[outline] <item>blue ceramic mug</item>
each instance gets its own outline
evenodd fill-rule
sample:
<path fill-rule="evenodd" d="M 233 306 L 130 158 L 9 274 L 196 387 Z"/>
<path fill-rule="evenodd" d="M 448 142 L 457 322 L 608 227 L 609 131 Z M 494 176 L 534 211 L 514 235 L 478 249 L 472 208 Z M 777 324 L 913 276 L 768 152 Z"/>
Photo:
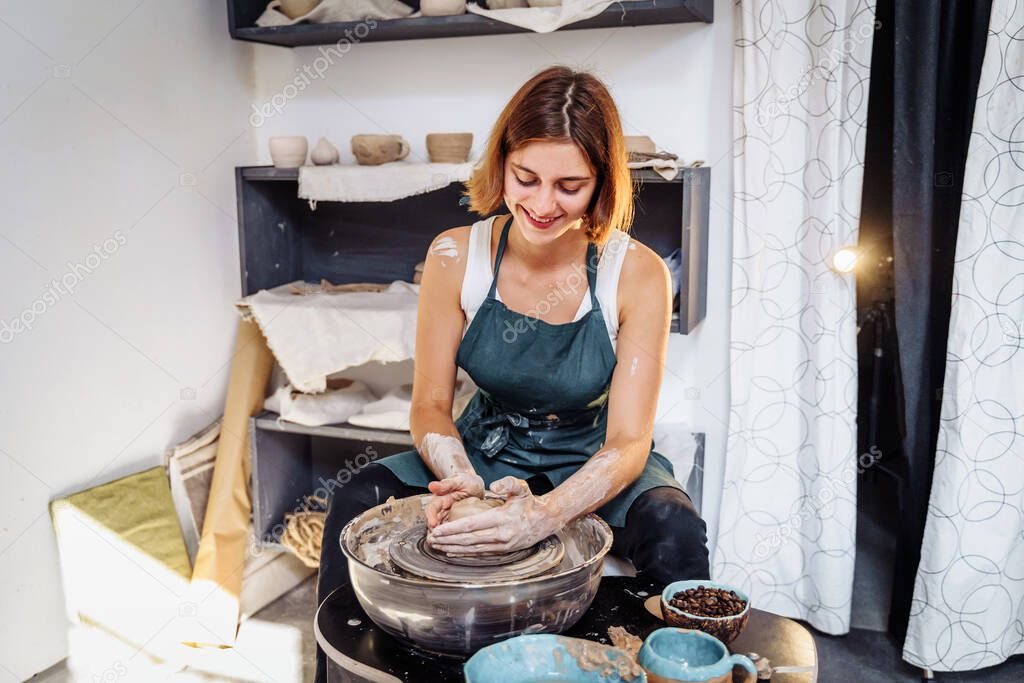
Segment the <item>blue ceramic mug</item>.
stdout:
<path fill-rule="evenodd" d="M 747 656 L 735 654 L 731 656 L 725 645 L 715 637 L 700 631 L 675 628 L 661 628 L 650 634 L 641 648 L 638 659 L 640 666 L 647 672 L 648 683 L 731 683 L 733 666 L 739 665 L 749 672 L 743 683 L 753 683 L 757 678 L 756 667 Z"/>

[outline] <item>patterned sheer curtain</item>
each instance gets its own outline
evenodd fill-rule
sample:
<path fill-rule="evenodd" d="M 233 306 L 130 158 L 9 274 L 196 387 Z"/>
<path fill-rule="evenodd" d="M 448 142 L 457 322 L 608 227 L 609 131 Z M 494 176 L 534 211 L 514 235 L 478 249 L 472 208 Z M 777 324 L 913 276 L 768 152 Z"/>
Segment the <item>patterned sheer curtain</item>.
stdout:
<path fill-rule="evenodd" d="M 734 174 L 734 237 L 730 423 L 719 531 L 713 566 L 714 578 L 745 588 L 759 608 L 805 620 L 826 633 L 843 633 L 849 630 L 856 522 L 856 421 L 857 383 L 855 291 L 853 277 L 830 270 L 831 256 L 842 246 L 857 243 L 871 50 L 875 19 L 873 0 L 741 0 L 736 6 L 734 93 L 736 131 Z"/>
<path fill-rule="evenodd" d="M 967 158 L 957 240 L 952 303 L 939 433 L 929 507 L 904 651 L 906 661 L 937 671 L 968 670 L 995 665 L 1015 654 L 1024 653 L 1024 360 L 1024 89 L 1024 4 L 1018 0 L 994 0 Z"/>

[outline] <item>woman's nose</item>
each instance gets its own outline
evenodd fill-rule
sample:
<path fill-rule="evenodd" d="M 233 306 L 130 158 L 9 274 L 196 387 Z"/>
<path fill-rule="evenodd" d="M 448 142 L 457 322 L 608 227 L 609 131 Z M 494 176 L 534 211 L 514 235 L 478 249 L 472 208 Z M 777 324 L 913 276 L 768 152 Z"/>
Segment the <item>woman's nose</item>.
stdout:
<path fill-rule="evenodd" d="M 537 206 L 536 211 L 546 218 L 557 212 L 557 202 L 553 187 L 540 188 L 537 200 Z"/>

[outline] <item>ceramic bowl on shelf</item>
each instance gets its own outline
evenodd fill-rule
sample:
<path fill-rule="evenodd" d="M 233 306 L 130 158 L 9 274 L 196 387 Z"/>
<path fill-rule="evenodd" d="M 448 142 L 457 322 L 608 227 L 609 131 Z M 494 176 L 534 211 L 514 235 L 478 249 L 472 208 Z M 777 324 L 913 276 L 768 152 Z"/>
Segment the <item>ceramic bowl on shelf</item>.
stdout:
<path fill-rule="evenodd" d="M 733 641 L 746 626 L 750 612 L 750 600 L 746 594 L 731 586 L 706 580 L 675 581 L 666 586 L 661 595 L 661 607 L 663 618 L 668 625 L 676 627 L 701 631 L 711 635 L 727 644 Z M 721 617 L 704 616 L 687 612 L 672 606 L 670 602 L 678 592 L 701 587 L 712 588 L 735 592 L 737 597 L 745 602 L 743 609 L 739 614 Z"/>
<path fill-rule="evenodd" d="M 269 139 L 269 149 L 273 165 L 278 168 L 295 168 L 305 165 L 308 149 L 308 140 L 303 136 L 276 136 Z"/>
<path fill-rule="evenodd" d="M 420 10 L 423 16 L 447 16 L 464 14 L 466 11 L 466 0 L 420 0 Z"/>
<path fill-rule="evenodd" d="M 634 152 L 652 154 L 656 153 L 657 149 L 653 139 L 648 136 L 640 135 L 632 135 L 630 136 L 624 136 L 625 145 L 628 152 Z"/>
<path fill-rule="evenodd" d="M 426 145 L 431 162 L 436 163 L 462 163 L 467 161 L 472 145 L 473 133 L 431 133 L 426 135 Z"/>
<path fill-rule="evenodd" d="M 296 19 L 307 14 L 320 4 L 321 0 L 278 0 L 278 9 L 284 14 L 291 19 Z"/>

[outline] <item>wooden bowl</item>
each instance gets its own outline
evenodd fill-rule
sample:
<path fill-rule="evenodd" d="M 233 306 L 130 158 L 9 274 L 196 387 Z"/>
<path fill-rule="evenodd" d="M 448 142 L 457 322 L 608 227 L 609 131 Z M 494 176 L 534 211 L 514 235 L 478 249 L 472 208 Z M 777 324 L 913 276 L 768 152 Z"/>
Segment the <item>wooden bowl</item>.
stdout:
<path fill-rule="evenodd" d="M 473 133 L 432 133 L 426 135 L 426 145 L 431 162 L 436 163 L 462 163 L 467 161 L 472 145 Z"/>
<path fill-rule="evenodd" d="M 740 590 L 728 585 L 705 580 L 689 580 L 670 583 L 663 591 L 661 597 L 661 609 L 664 620 L 670 626 L 701 631 L 717 638 L 727 645 L 735 639 L 745 627 L 749 619 L 750 609 L 750 601 L 748 596 Z M 741 614 L 724 617 L 710 617 L 692 614 L 678 609 L 670 605 L 669 601 L 679 592 L 701 586 L 733 591 L 746 603 Z"/>

